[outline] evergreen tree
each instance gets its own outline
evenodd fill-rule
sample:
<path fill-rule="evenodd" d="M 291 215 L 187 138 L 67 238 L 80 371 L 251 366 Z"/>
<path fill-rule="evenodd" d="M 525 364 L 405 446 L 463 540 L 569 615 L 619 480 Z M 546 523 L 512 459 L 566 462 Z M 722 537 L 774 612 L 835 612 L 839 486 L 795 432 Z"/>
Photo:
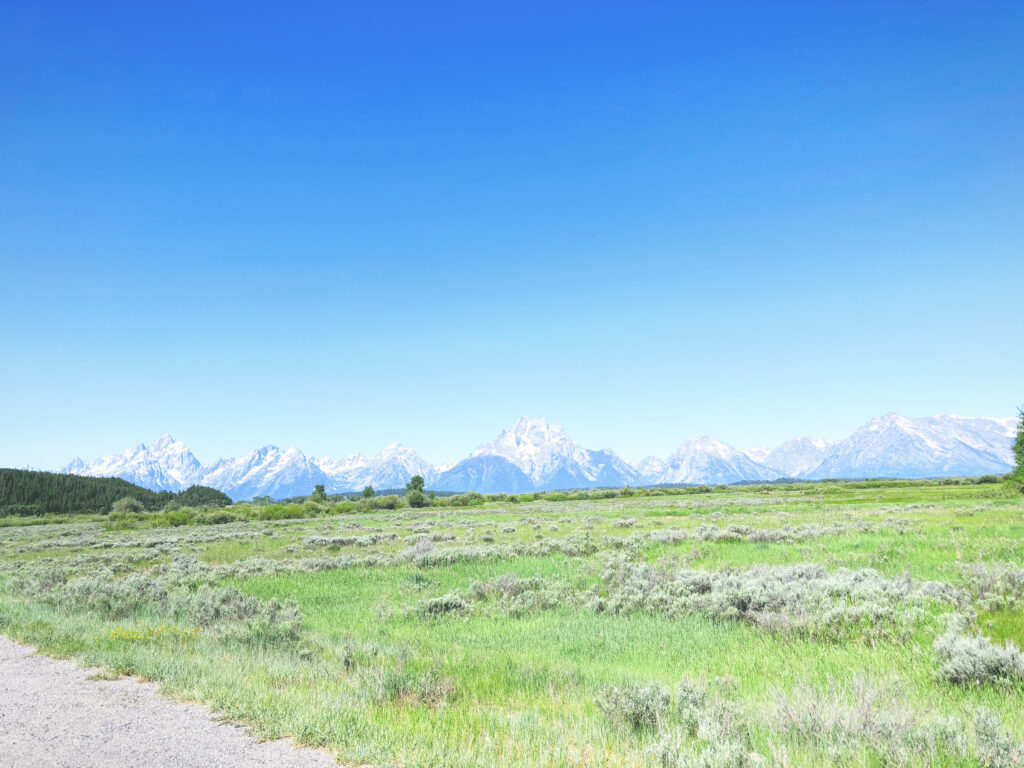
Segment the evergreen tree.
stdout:
<path fill-rule="evenodd" d="M 1013 447 L 1013 452 L 1015 459 L 1016 467 L 1011 476 L 1020 482 L 1024 482 L 1024 405 L 1019 410 L 1019 419 L 1016 438 Z"/>

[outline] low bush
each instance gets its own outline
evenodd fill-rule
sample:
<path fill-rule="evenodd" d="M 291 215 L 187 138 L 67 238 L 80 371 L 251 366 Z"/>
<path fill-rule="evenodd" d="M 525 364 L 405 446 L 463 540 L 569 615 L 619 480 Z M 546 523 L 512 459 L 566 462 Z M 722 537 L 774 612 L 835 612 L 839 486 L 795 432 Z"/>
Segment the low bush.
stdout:
<path fill-rule="evenodd" d="M 404 658 L 400 658 L 393 666 L 379 666 L 366 669 L 361 674 L 362 688 L 376 704 L 387 704 L 392 703 L 438 707 L 445 705 L 456 690 L 455 682 L 451 677 L 443 675 L 440 669 L 435 667 L 421 671 L 413 670 Z"/>
<path fill-rule="evenodd" d="M 422 508 L 431 506 L 431 501 L 429 497 L 425 495 L 422 491 L 413 489 L 409 491 L 405 494 L 406 501 L 411 508 Z"/>
<path fill-rule="evenodd" d="M 194 519 L 196 513 L 194 509 L 186 507 L 175 509 L 169 509 L 153 519 L 153 525 L 157 526 L 176 527 L 186 525 Z"/>
<path fill-rule="evenodd" d="M 572 604 L 574 600 L 568 587 L 562 583 L 540 577 L 522 578 L 508 573 L 489 582 L 472 582 L 469 592 L 470 599 L 479 602 L 493 602 L 503 614 L 516 617 L 532 614 L 542 610 L 550 610 L 562 605 Z"/>
<path fill-rule="evenodd" d="M 724 691 L 732 689 L 727 680 L 718 682 L 716 695 L 711 695 L 706 686 L 683 680 L 674 696 L 661 684 L 614 686 L 603 688 L 595 700 L 596 706 L 612 721 L 637 733 L 656 732 L 661 736 L 658 753 L 663 768 L 750 768 L 769 765 L 766 759 L 752 749 L 749 716 L 740 706 L 725 697 Z"/>
<path fill-rule="evenodd" d="M 983 611 L 1011 610 L 1024 603 L 1024 569 L 1009 563 L 975 563 L 962 566 L 963 577 L 974 601 L 979 609 Z"/>
<path fill-rule="evenodd" d="M 962 685 L 1007 684 L 1024 681 L 1024 654 L 1008 639 L 1002 646 L 994 644 L 989 638 L 978 636 L 966 636 L 962 634 L 962 623 L 954 623 L 947 632 L 935 641 L 934 646 L 941 663 L 939 672 L 942 678 L 952 683 Z"/>
<path fill-rule="evenodd" d="M 263 521 L 292 519 L 300 519 L 307 516 L 302 506 L 297 504 L 271 504 L 266 506 L 258 507 L 256 513 L 256 518 Z"/>
<path fill-rule="evenodd" d="M 671 697 L 668 691 L 658 683 L 653 683 L 646 685 L 608 686 L 601 691 L 595 701 L 596 706 L 613 721 L 624 725 L 636 731 L 655 730 L 660 728 L 671 703 Z"/>
<path fill-rule="evenodd" d="M 444 500 L 446 505 L 456 507 L 461 507 L 478 506 L 484 504 L 485 500 L 481 494 L 476 492 L 467 492 L 469 493 L 460 494 L 448 497 Z"/>
<path fill-rule="evenodd" d="M 338 548 L 347 546 L 368 547 L 384 542 L 398 541 L 398 534 L 391 532 L 386 533 L 378 532 L 359 536 L 309 537 L 303 540 L 303 544 L 308 547 L 319 547 Z"/>
<path fill-rule="evenodd" d="M 244 521 L 246 519 L 244 515 L 223 509 L 215 509 L 197 514 L 193 521 L 200 525 L 218 525 Z"/>
<path fill-rule="evenodd" d="M 422 601 L 418 604 L 418 612 L 424 616 L 437 616 L 451 614 L 464 614 L 468 609 L 468 604 L 462 596 L 456 593 L 450 593 L 446 595 Z"/>
<path fill-rule="evenodd" d="M 111 507 L 111 514 L 120 515 L 138 514 L 144 511 L 145 507 L 143 503 L 134 497 L 127 496 L 114 501 Z"/>
<path fill-rule="evenodd" d="M 373 509 L 384 509 L 393 510 L 398 509 L 401 505 L 401 500 L 399 496 L 393 494 L 380 497 L 375 497 L 365 500 Z"/>
<path fill-rule="evenodd" d="M 116 511 L 111 511 L 104 522 L 105 529 L 110 531 L 129 530 L 136 528 L 144 519 L 143 515 L 139 513 L 131 513 Z"/>

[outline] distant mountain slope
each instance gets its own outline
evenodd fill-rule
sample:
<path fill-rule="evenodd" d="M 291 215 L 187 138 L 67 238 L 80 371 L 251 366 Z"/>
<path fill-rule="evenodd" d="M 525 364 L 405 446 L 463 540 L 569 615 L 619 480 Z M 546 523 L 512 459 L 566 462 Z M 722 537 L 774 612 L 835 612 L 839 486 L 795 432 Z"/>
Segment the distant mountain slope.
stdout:
<path fill-rule="evenodd" d="M 482 493 L 522 493 L 534 490 L 534 485 L 530 478 L 509 460 L 501 456 L 482 454 L 465 459 L 440 475 L 431 485 L 432 489 L 440 491 L 474 491 Z"/>
<path fill-rule="evenodd" d="M 778 471 L 756 462 L 744 453 L 728 445 L 707 436 L 695 436 L 685 440 L 681 446 L 665 460 L 663 469 L 657 476 L 651 479 L 653 483 L 678 484 L 726 484 L 777 479 L 781 475 Z"/>
<path fill-rule="evenodd" d="M 812 479 L 837 478 L 887 477 L 915 478 L 1006 473 L 1013 467 L 1013 460 L 1010 448 L 1016 425 L 1015 418 L 994 419 L 941 416 L 913 419 L 891 413 L 872 420 L 845 439 L 835 444 L 819 465 L 803 476 Z"/>
<path fill-rule="evenodd" d="M 760 456 L 749 455 L 760 463 L 777 471 L 784 477 L 796 478 L 801 477 L 818 467 L 835 444 L 828 441 L 803 437 L 789 439 L 773 449 L 765 452 Z"/>
<path fill-rule="evenodd" d="M 656 456 L 650 455 L 639 461 L 634 466 L 641 478 L 641 482 L 648 484 L 657 481 L 654 479 L 660 477 L 665 471 L 667 465 L 664 460 Z"/>

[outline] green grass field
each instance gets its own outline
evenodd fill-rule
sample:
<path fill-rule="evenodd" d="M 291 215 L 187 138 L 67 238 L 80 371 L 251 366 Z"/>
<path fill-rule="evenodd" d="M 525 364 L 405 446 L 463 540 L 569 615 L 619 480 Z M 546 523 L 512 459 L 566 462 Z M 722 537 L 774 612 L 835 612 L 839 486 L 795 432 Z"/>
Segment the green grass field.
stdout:
<path fill-rule="evenodd" d="M 471 507 L 382 510 L 287 520 L 109 530 L 99 521 L 0 527 L 0 632 L 60 656 L 157 681 L 173 697 L 202 702 L 268 737 L 285 735 L 330 750 L 342 763 L 409 766 L 811 766 L 1024 765 L 1024 613 L 1024 497 L 1002 484 L 854 483 L 752 488 L 555 501 L 489 502 Z"/>

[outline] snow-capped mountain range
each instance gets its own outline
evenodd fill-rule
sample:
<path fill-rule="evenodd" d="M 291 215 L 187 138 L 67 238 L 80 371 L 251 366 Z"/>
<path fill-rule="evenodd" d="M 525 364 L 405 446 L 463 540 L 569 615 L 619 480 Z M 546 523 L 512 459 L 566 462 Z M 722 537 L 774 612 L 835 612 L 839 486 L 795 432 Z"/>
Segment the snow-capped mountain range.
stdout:
<path fill-rule="evenodd" d="M 890 477 L 914 478 L 1007 473 L 1013 466 L 1011 446 L 1018 422 L 1013 418 L 977 418 L 941 416 L 914 419 L 891 413 L 871 421 L 843 440 L 835 442 L 794 437 L 773 449 L 761 448 L 743 451 L 706 436 L 689 437 L 667 458 L 651 456 L 632 464 L 608 449 L 588 450 L 570 439 L 563 428 L 540 418 L 524 418 L 456 464 L 431 465 L 410 449 L 395 442 L 373 456 L 353 454 L 341 459 L 311 457 L 296 448 L 261 447 L 239 457 L 202 464 L 183 443 L 167 434 L 148 445 L 140 444 L 122 453 L 86 462 L 79 457 L 58 471 L 89 476 L 115 476 L 154 490 L 181 490 L 195 484 L 220 489 L 236 500 L 262 496 L 281 498 L 308 494 L 319 483 L 330 493 L 360 490 L 368 484 L 378 488 L 401 488 L 414 474 L 423 476 L 429 489 L 455 491 L 506 492 L 634 485 L 758 482 L 790 477 L 804 479 Z"/>
<path fill-rule="evenodd" d="M 523 419 L 518 421 L 512 429 L 502 431 L 495 440 L 476 449 L 462 464 L 484 457 L 501 457 L 517 467 L 531 482 L 535 489 L 544 490 L 636 484 L 642 481 L 639 470 L 609 450 L 587 450 L 571 440 L 562 427 L 550 424 L 544 419 Z"/>

